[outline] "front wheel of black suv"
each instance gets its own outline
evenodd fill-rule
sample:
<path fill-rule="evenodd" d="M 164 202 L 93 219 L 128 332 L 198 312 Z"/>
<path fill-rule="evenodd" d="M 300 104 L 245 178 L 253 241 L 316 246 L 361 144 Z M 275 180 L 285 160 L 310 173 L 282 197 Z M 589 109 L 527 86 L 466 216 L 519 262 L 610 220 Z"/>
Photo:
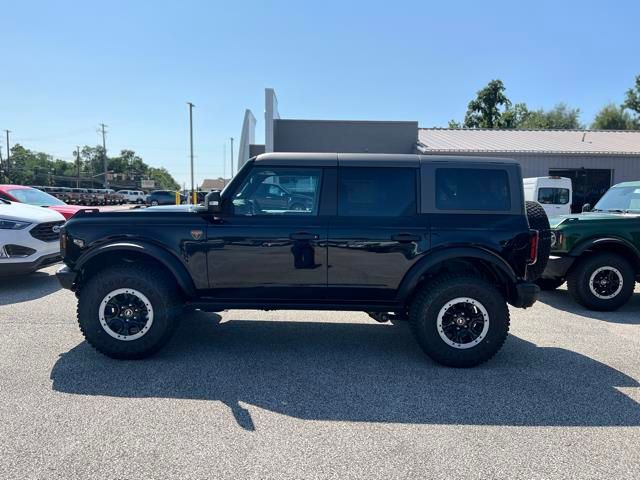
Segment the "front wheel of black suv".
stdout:
<path fill-rule="evenodd" d="M 502 294 L 495 286 L 478 277 L 471 276 L 443 275 L 426 284 L 416 296 L 410 307 L 410 319 L 413 331 L 422 349 L 430 358 L 443 365 L 454 367 L 472 367 L 487 361 L 496 354 L 503 344 L 508 334 L 510 320 L 508 307 Z"/>
<path fill-rule="evenodd" d="M 635 287 L 635 273 L 631 264 L 623 257 L 615 253 L 601 252 L 580 259 L 570 272 L 567 278 L 567 286 L 570 293 L 578 303 L 589 309 L 599 311 L 609 311 L 616 310 L 627 302 L 632 295 Z"/>
<path fill-rule="evenodd" d="M 169 340 L 178 323 L 180 311 L 180 300 L 176 293 L 176 287 L 166 273 L 157 267 L 140 264 L 126 264 L 113 266 L 95 273 L 82 288 L 78 297 L 78 323 L 87 342 L 100 352 L 110 357 L 120 359 L 138 359 L 146 357 L 156 352 Z"/>

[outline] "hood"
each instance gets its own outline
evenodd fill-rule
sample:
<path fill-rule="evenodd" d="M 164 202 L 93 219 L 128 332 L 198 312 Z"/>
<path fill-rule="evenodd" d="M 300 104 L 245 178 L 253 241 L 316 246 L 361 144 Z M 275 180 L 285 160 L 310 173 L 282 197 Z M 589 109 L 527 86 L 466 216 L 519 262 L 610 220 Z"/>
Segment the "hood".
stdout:
<path fill-rule="evenodd" d="M 181 205 L 173 205 L 155 206 L 149 207 L 142 209 L 137 209 L 138 211 L 157 212 L 182 212 L 180 211 L 189 212 L 196 212 L 198 209 L 196 205 L 185 204 Z"/>
<path fill-rule="evenodd" d="M 86 207 L 77 206 L 71 205 L 54 205 L 52 206 L 46 207 L 57 212 L 63 215 L 65 219 L 69 219 L 71 217 L 79 211 L 88 208 Z"/>
<path fill-rule="evenodd" d="M 65 217 L 61 214 L 51 209 L 14 202 L 7 203 L 9 204 L 0 203 L 0 218 L 33 223 L 38 223 L 60 221 L 64 221 Z"/>
<path fill-rule="evenodd" d="M 549 218 L 549 221 L 551 228 L 555 228 L 559 226 L 568 224 L 577 225 L 584 223 L 587 224 L 593 222 L 601 222 L 605 221 L 622 222 L 633 219 L 637 219 L 640 215 L 636 213 L 590 212 L 588 213 L 555 216 Z"/>

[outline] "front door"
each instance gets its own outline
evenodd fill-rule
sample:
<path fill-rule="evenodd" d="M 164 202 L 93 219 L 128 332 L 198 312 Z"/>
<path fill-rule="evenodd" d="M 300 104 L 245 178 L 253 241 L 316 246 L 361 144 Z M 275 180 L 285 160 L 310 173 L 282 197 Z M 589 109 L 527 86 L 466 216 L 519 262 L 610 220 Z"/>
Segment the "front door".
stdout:
<path fill-rule="evenodd" d="M 323 169 L 317 168 L 254 167 L 230 198 L 232 202 L 225 206 L 225 214 L 209 226 L 207 239 L 209 284 L 211 294 L 217 298 L 240 299 L 258 301 L 279 299 L 316 300 L 322 298 L 326 290 L 327 274 L 326 251 L 327 229 L 327 216 L 319 216 L 320 192 Z M 310 200 L 305 207 L 292 209 L 288 201 L 278 201 L 272 197 L 275 191 L 302 195 Z M 279 186 L 286 183 L 286 189 Z"/>
<path fill-rule="evenodd" d="M 429 247 L 428 215 L 418 215 L 418 163 L 415 167 L 339 167 L 338 172 L 338 184 L 337 215 L 331 218 L 329 227 L 328 268 L 328 297 L 332 299 L 374 303 L 393 300 L 403 277 Z"/>

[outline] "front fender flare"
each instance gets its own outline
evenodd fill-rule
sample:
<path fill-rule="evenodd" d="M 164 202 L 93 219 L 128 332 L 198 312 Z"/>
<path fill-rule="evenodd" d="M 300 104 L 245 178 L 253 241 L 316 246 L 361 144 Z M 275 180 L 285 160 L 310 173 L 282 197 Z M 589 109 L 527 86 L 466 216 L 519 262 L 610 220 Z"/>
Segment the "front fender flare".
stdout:
<path fill-rule="evenodd" d="M 619 237 L 598 237 L 585 240 L 576 245 L 569 253 L 570 256 L 574 256 L 576 257 L 581 255 L 586 251 L 592 248 L 607 244 L 613 244 L 626 247 L 635 254 L 636 260 L 640 260 L 640 252 L 629 240 Z"/>
<path fill-rule="evenodd" d="M 186 268 L 174 254 L 159 246 L 150 243 L 137 241 L 115 241 L 89 250 L 79 258 L 74 266 L 74 270 L 79 271 L 92 260 L 104 254 L 116 251 L 131 251 L 146 255 L 152 259 L 160 263 L 169 270 L 182 290 L 190 297 L 194 297 L 196 294 L 195 286 L 191 277 Z"/>

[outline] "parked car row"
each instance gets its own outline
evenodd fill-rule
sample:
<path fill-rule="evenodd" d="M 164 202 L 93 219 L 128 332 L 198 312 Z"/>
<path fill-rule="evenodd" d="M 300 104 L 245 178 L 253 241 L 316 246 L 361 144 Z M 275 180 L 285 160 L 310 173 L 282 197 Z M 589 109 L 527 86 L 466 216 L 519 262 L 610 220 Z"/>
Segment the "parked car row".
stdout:
<path fill-rule="evenodd" d="M 111 189 L 77 188 L 49 186 L 33 186 L 33 188 L 40 190 L 49 194 L 68 204 L 85 205 L 120 205 L 128 202 L 124 195 Z"/>

